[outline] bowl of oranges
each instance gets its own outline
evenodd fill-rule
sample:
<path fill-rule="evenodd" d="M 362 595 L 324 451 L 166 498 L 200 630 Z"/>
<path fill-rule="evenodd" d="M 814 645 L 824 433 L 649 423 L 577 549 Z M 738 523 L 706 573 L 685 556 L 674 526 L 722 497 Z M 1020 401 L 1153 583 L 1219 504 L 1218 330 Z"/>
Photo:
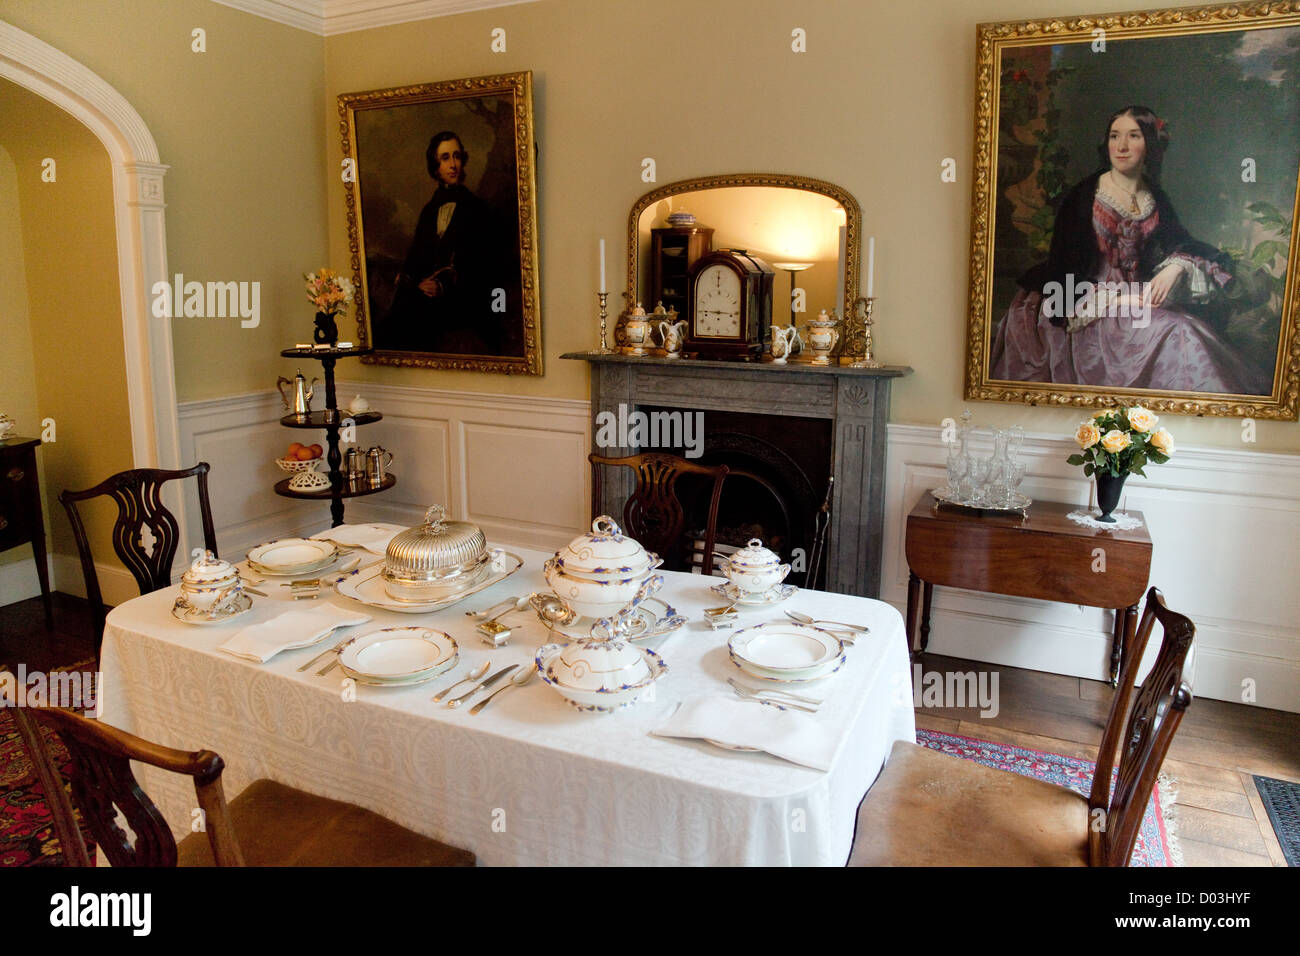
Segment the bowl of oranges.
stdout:
<path fill-rule="evenodd" d="M 293 475 L 289 487 L 294 490 L 305 491 L 318 490 L 329 485 L 329 478 L 314 469 L 323 456 L 323 448 L 320 444 L 304 445 L 295 441 L 289 447 L 285 457 L 276 460 L 277 466 L 285 472 Z"/>

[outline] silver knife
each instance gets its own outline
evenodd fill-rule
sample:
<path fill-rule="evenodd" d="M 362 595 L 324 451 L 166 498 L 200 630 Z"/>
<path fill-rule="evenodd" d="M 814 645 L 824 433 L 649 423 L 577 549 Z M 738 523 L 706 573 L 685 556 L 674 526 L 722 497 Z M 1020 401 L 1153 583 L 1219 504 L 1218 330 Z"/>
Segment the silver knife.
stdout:
<path fill-rule="evenodd" d="M 521 665 L 513 664 L 499 670 L 489 677 L 473 686 L 467 691 L 448 701 L 447 706 L 453 709 L 457 707 L 467 699 L 479 691 L 491 686 Z"/>

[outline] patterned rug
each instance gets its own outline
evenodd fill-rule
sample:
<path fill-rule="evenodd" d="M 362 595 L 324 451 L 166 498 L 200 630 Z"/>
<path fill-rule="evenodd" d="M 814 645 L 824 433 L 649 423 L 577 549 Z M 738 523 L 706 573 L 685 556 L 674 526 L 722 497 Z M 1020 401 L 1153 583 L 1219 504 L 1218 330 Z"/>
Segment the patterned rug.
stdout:
<path fill-rule="evenodd" d="M 1065 787 L 1086 796 L 1090 793 L 1095 765 L 1090 761 L 971 738 L 917 729 L 917 743 L 952 756 L 973 760 L 986 766 L 1017 773 Z M 1144 817 L 1129 865 L 1133 867 L 1170 867 L 1183 865 L 1172 823 L 1173 794 L 1172 779 L 1161 773 Z"/>
<path fill-rule="evenodd" d="M 1300 867 L 1300 784 L 1258 775 L 1252 775 L 1270 821 L 1289 867 Z"/>
<path fill-rule="evenodd" d="M 65 860 L 54 827 L 46 797 L 26 752 L 26 747 L 8 708 L 0 707 L 0 867 L 35 866 L 64 866 Z M 66 780 L 69 760 L 66 750 L 56 736 L 41 728 L 42 733 Z M 95 848 L 89 832 L 83 827 L 83 838 L 93 859 Z M 81 664 L 59 670 L 81 670 Z M 84 662 L 85 668 L 93 665 Z"/>

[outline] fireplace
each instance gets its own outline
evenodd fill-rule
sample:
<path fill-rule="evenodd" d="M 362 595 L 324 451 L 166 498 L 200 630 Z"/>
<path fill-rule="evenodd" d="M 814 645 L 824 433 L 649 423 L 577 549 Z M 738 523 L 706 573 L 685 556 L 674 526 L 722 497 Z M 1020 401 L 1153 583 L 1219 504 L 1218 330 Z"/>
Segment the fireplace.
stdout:
<path fill-rule="evenodd" d="M 705 418 L 702 463 L 727 463 L 744 476 L 724 485 L 718 525 L 731 539 L 745 533 L 745 527 L 759 526 L 773 538 L 783 534 L 785 547 L 773 547 L 788 559 L 795 548 L 810 548 L 814 516 L 822 504 L 830 477 L 835 479 L 826 547 L 824 589 L 873 597 L 879 596 L 886 437 L 890 383 L 910 368 L 855 369 L 845 366 L 778 365 L 568 352 L 563 358 L 585 360 L 592 364 L 593 439 L 599 434 L 603 413 L 626 417 L 631 411 L 703 411 Z M 594 490 L 596 513 L 620 515 L 635 479 L 628 469 L 600 469 Z M 595 450 L 604 455 L 622 456 L 653 449 L 607 444 Z M 659 446 L 654 449 L 682 454 L 685 449 Z"/>
<path fill-rule="evenodd" d="M 814 419 L 792 420 L 784 416 L 711 410 L 703 412 L 703 449 L 678 444 L 657 449 L 684 456 L 693 452 L 700 452 L 697 462 L 707 465 L 727 464 L 732 471 L 725 481 L 719 508 L 716 539 L 720 552 L 742 547 L 752 538 L 760 538 L 765 545 L 795 563 L 789 582 L 801 586 L 810 586 L 804 574 L 812 547 L 815 518 L 827 495 L 832 446 L 831 421 Z M 686 476 L 679 482 L 679 495 L 685 508 L 687 530 L 702 529 L 707 519 L 711 481 L 690 482 Z M 660 406 L 638 405 L 637 409 L 649 415 L 674 411 Z"/>

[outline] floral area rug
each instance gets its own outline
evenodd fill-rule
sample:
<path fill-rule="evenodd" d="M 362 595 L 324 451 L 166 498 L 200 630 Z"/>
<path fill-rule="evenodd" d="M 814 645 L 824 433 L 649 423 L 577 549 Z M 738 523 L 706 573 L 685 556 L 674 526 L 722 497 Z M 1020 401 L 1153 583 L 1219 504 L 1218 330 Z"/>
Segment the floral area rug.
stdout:
<path fill-rule="evenodd" d="M 971 738 L 917 729 L 917 744 L 952 756 L 975 761 L 989 767 L 1017 773 L 1068 788 L 1085 796 L 1090 793 L 1095 767 L 1093 762 L 1070 757 Z M 1161 772 L 1144 816 L 1129 865 L 1133 867 L 1170 867 L 1183 865 L 1172 823 L 1174 793 L 1171 779 Z"/>
<path fill-rule="evenodd" d="M 54 829 L 50 808 L 34 768 L 28 757 L 26 746 L 8 707 L 0 707 L 0 867 L 37 866 L 66 866 L 61 846 Z M 41 726 L 41 732 L 66 781 L 70 761 L 67 752 L 57 737 Z M 94 858 L 95 848 L 92 838 L 83 825 L 82 830 L 88 853 Z M 93 675 L 90 661 L 61 670 L 84 670 Z"/>

